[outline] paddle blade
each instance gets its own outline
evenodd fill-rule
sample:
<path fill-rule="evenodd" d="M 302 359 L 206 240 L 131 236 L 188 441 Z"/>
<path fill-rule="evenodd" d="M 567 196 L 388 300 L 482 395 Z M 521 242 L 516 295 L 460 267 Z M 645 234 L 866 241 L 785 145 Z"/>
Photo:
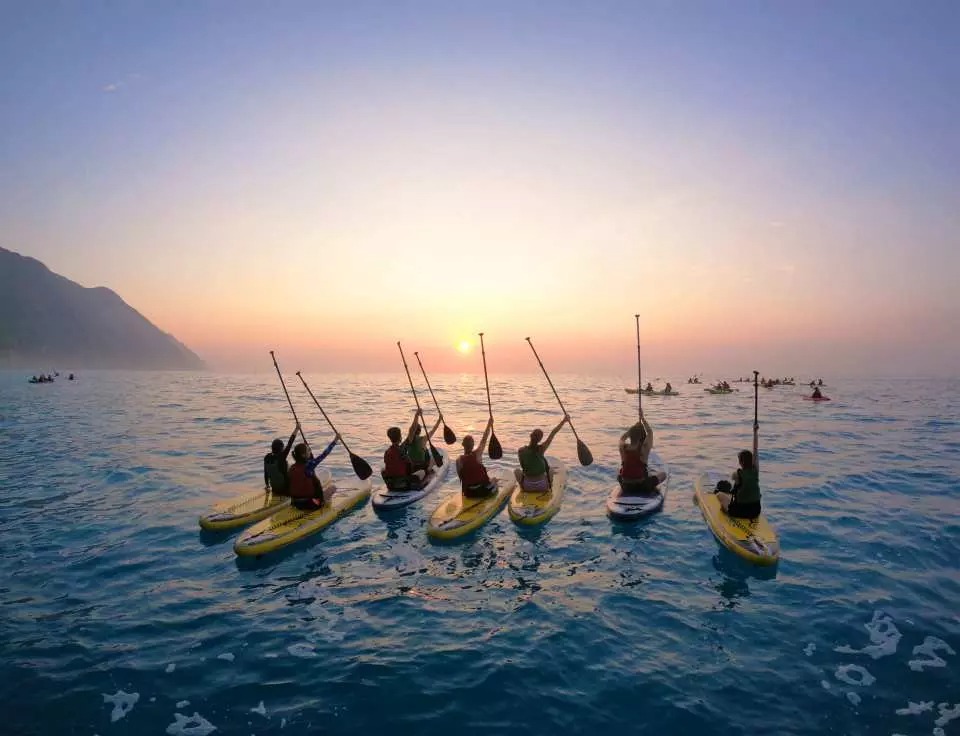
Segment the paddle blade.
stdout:
<path fill-rule="evenodd" d="M 454 432 L 444 423 L 444 428 L 443 432 L 444 440 L 447 445 L 455 444 L 457 438 Z"/>
<path fill-rule="evenodd" d="M 577 444 L 577 452 L 579 461 L 582 466 L 590 466 L 593 462 L 593 458 L 592 454 L 587 446 L 583 441 L 578 439 Z"/>
<path fill-rule="evenodd" d="M 350 452 L 350 460 L 354 471 L 357 477 L 361 480 L 365 480 L 372 475 L 372 468 L 364 459 Z"/>
<path fill-rule="evenodd" d="M 434 462 L 438 467 L 443 465 L 443 458 L 441 453 L 435 447 L 431 445 L 430 449 Z"/>
<path fill-rule="evenodd" d="M 503 453 L 501 445 L 495 434 L 492 434 L 489 445 L 488 452 L 490 459 L 495 460 L 502 458 Z"/>

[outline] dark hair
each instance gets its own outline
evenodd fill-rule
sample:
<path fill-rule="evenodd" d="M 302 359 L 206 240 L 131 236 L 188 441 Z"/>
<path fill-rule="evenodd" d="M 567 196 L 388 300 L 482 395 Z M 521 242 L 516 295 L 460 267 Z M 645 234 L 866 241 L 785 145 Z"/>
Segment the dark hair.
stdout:
<path fill-rule="evenodd" d="M 646 438 L 646 432 L 643 426 L 638 423 L 630 427 L 628 433 L 631 443 L 635 444 L 642 443 Z"/>
<path fill-rule="evenodd" d="M 272 441 L 271 448 L 272 453 L 277 454 L 281 454 L 284 448 L 284 444 L 283 440 L 278 438 Z"/>
<path fill-rule="evenodd" d="M 742 450 L 738 455 L 738 459 L 743 468 L 747 470 L 752 470 L 754 466 L 754 462 L 753 453 L 748 450 Z"/>
<path fill-rule="evenodd" d="M 295 460 L 302 462 L 307 460 L 308 454 L 308 446 L 304 443 L 298 443 L 293 449 L 293 456 Z"/>
<path fill-rule="evenodd" d="M 387 435 L 391 442 L 396 443 L 401 442 L 402 438 L 402 433 L 399 427 L 394 426 L 387 429 Z"/>
<path fill-rule="evenodd" d="M 538 428 L 532 431 L 530 435 L 530 439 L 532 444 L 539 444 L 543 438 L 544 434 L 542 429 Z"/>

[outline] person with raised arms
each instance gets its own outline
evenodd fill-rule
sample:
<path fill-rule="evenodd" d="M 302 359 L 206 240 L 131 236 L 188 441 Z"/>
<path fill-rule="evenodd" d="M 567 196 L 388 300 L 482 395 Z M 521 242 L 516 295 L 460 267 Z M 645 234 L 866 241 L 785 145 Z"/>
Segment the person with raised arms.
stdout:
<path fill-rule="evenodd" d="M 416 410 L 405 439 L 399 427 L 391 427 L 386 431 L 391 444 L 384 453 L 384 463 L 383 478 L 389 489 L 394 491 L 418 490 L 426 475 L 426 468 L 414 469 L 413 465 L 408 454 L 409 449 L 412 445 L 417 431 L 420 427 L 419 420 L 419 410 Z"/>
<path fill-rule="evenodd" d="M 327 500 L 324 496 L 324 490 L 320 481 L 315 474 L 316 467 L 329 455 L 341 438 L 338 433 L 318 457 L 313 457 L 307 444 L 303 442 L 296 445 L 293 449 L 294 464 L 289 469 L 289 493 L 292 504 L 296 508 L 308 511 L 312 511 L 322 508 Z"/>
<path fill-rule="evenodd" d="M 621 467 L 618 476 L 622 495 L 648 495 L 654 493 L 658 485 L 666 480 L 666 473 L 662 471 L 650 475 L 648 468 L 648 459 L 653 446 L 653 431 L 641 412 L 640 420 L 622 434 L 619 444 Z"/>
<path fill-rule="evenodd" d="M 298 421 L 285 446 L 281 437 L 273 440 L 270 452 L 264 456 L 264 487 L 266 491 L 270 491 L 278 495 L 287 495 L 289 483 L 287 458 L 296 437 L 301 428 Z"/>
<path fill-rule="evenodd" d="M 554 438 L 560 430 L 569 420 L 569 415 L 565 414 L 563 418 L 551 431 L 547 436 L 546 440 L 542 442 L 544 435 L 540 427 L 531 432 L 529 444 L 518 449 L 519 469 L 515 469 L 515 476 L 523 491 L 531 492 L 550 492 L 552 480 L 549 465 L 546 459 L 545 455 Z"/>
<path fill-rule="evenodd" d="M 497 488 L 496 483 L 491 481 L 482 462 L 482 457 L 493 428 L 493 419 L 491 415 L 484 431 L 479 447 L 475 447 L 475 439 L 470 435 L 466 435 L 462 441 L 464 453 L 456 460 L 456 470 L 461 482 L 463 496 L 469 498 L 484 498 L 496 492 Z"/>
<path fill-rule="evenodd" d="M 418 412 L 420 418 L 414 422 L 412 434 L 407 437 L 406 455 L 413 473 L 423 472 L 424 477 L 429 473 L 431 468 L 434 464 L 432 456 L 428 449 L 428 441 L 442 424 L 442 418 L 438 419 L 432 428 L 424 436 L 420 422 L 423 418 L 422 412 Z"/>

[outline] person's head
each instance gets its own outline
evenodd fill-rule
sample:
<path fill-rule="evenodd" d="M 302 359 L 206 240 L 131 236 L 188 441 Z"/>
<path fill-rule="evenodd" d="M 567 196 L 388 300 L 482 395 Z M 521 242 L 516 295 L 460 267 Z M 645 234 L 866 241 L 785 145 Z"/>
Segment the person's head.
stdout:
<path fill-rule="evenodd" d="M 475 441 L 472 435 L 465 435 L 462 441 L 462 445 L 465 453 L 470 453 L 474 451 L 475 445 Z"/>
<path fill-rule="evenodd" d="M 282 454 L 284 447 L 284 443 L 282 439 L 278 438 L 272 441 L 271 448 L 271 452 L 276 455 Z"/>
<path fill-rule="evenodd" d="M 533 430 L 530 434 L 530 442 L 531 446 L 535 446 L 539 444 L 542 440 L 544 435 L 543 431 L 539 428 Z"/>
<path fill-rule="evenodd" d="M 304 443 L 298 443 L 293 449 L 293 457 L 295 462 L 304 463 L 307 461 L 309 453 L 308 446 Z"/>
<path fill-rule="evenodd" d="M 641 444 L 646 438 L 646 432 L 642 424 L 638 423 L 630 427 L 628 431 L 628 437 L 631 444 Z"/>
<path fill-rule="evenodd" d="M 750 470 L 753 469 L 754 461 L 753 453 L 748 450 L 742 450 L 738 455 L 738 460 L 741 467 L 746 470 Z"/>
<path fill-rule="evenodd" d="M 390 440 L 392 444 L 399 444 L 402 440 L 402 432 L 400 428 L 395 426 L 393 426 L 387 429 L 387 435 Z"/>

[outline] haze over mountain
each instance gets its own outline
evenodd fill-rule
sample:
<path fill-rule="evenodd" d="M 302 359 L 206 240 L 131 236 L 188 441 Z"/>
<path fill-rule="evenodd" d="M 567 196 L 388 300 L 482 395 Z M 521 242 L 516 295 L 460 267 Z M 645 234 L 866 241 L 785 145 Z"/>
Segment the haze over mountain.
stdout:
<path fill-rule="evenodd" d="M 204 368 L 204 363 L 196 354 L 169 334 L 159 329 L 110 289 L 103 287 L 86 288 L 51 271 L 41 262 L 0 247 L 0 367 L 26 367 L 34 370 L 98 368 L 195 370 Z"/>

